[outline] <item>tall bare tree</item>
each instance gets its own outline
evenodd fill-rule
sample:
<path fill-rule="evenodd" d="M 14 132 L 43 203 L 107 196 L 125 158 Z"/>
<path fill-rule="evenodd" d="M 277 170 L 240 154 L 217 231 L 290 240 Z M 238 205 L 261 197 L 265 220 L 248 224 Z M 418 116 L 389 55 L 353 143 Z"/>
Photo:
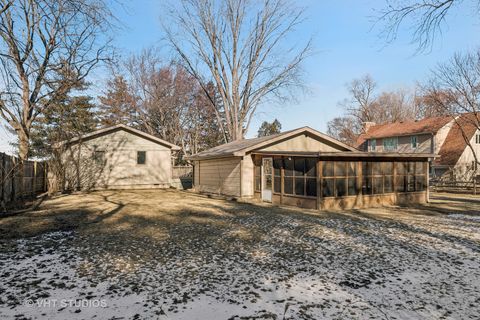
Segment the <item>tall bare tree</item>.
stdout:
<path fill-rule="evenodd" d="M 295 7 L 287 0 L 180 0 L 178 5 L 172 4 L 168 21 L 162 21 L 167 39 L 173 49 L 183 62 L 186 68 L 202 85 L 213 81 L 221 100 L 220 104 L 204 90 L 209 97 L 226 141 L 242 139 L 259 105 L 271 98 L 286 99 L 292 97 L 290 89 L 301 87 L 301 65 L 311 51 L 310 41 L 300 46 L 289 36 L 303 20 L 303 11 Z M 294 44 L 287 47 L 287 40 Z"/>
<path fill-rule="evenodd" d="M 366 122 L 373 122 L 379 124 L 396 122 L 415 118 L 417 114 L 417 107 L 414 93 L 403 90 L 377 92 L 377 84 L 371 76 L 367 75 L 347 83 L 347 87 L 350 97 L 339 103 L 344 108 L 345 114 L 335 118 L 328 122 L 328 133 L 341 141 L 353 146 L 356 144 L 357 137 L 362 133 L 363 124 Z"/>
<path fill-rule="evenodd" d="M 382 10 L 379 17 L 379 22 L 384 26 L 380 34 L 389 42 L 395 40 L 402 24 L 410 24 L 412 32 L 412 41 L 418 45 L 417 50 L 422 51 L 429 48 L 442 31 L 442 27 L 445 22 L 447 15 L 457 6 L 470 4 L 472 11 L 480 18 L 480 0 L 475 0 L 387 0 L 386 8 Z"/>
<path fill-rule="evenodd" d="M 99 0 L 18 0 L 12 1 L 0 0 L 0 33 L 0 115 L 17 134 L 19 147 L 18 153 L 21 163 L 28 158 L 31 127 L 37 116 L 52 105 L 60 97 L 83 81 L 97 64 L 107 58 L 108 40 L 105 35 L 112 17 L 107 4 Z"/>
<path fill-rule="evenodd" d="M 457 53 L 447 62 L 439 64 L 437 68 L 433 71 L 430 79 L 424 87 L 424 90 L 429 93 L 429 97 L 438 108 L 442 108 L 446 114 L 450 114 L 454 120 L 464 139 L 466 144 L 471 150 L 475 160 L 475 174 L 479 163 L 479 156 L 476 152 L 470 141 L 473 128 L 475 131 L 480 130 L 480 48 L 475 51 L 464 54 Z"/>

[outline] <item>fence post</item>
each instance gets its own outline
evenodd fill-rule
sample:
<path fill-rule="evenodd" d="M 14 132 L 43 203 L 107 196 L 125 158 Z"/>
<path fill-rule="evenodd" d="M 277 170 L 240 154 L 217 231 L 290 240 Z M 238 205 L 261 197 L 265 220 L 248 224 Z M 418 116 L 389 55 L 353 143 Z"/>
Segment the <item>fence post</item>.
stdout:
<path fill-rule="evenodd" d="M 33 166 L 34 166 L 33 171 L 33 182 L 32 191 L 32 195 L 35 195 L 37 191 L 37 161 L 34 161 Z"/>
<path fill-rule="evenodd" d="M 11 156 L 11 171 L 10 169 L 11 175 L 11 200 L 13 203 L 16 199 L 16 175 L 15 173 L 17 169 L 16 168 L 16 164 L 15 157 Z"/>
<path fill-rule="evenodd" d="M 5 165 L 5 154 L 3 153 L 1 153 L 1 173 L 0 171 L 1 178 L 0 182 L 1 182 L 0 186 L 1 190 L 0 197 L 0 203 L 4 203 L 6 202 L 5 195 L 5 189 L 6 179 L 5 174 L 6 170 Z"/>

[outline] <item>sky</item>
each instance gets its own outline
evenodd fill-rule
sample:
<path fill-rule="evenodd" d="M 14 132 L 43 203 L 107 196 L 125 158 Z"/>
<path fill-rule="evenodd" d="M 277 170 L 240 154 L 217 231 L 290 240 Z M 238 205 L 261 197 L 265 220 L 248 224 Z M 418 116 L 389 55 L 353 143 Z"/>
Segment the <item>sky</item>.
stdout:
<path fill-rule="evenodd" d="M 379 29 L 374 28 L 375 17 L 385 6 L 385 0 L 303 0 L 296 3 L 305 8 L 305 22 L 295 30 L 295 39 L 300 42 L 313 36 L 313 48 L 315 53 L 304 63 L 305 81 L 308 88 L 307 93 L 300 95 L 296 100 L 282 105 L 276 104 L 263 105 L 251 125 L 247 137 L 254 137 L 261 122 L 277 119 L 282 123 L 282 130 L 288 130 L 303 126 L 308 126 L 326 133 L 328 121 L 342 114 L 342 108 L 337 104 L 349 96 L 345 85 L 353 79 L 369 74 L 375 79 L 380 90 L 393 90 L 401 88 L 412 88 L 417 81 L 423 81 L 429 77 L 429 73 L 438 63 L 446 61 L 456 52 L 464 52 L 478 48 L 480 44 L 480 18 L 474 15 L 474 7 L 467 1 L 450 12 L 443 26 L 442 34 L 429 51 L 422 53 L 416 53 L 416 45 L 411 43 L 407 27 L 401 29 L 397 40 L 387 45 L 379 36 Z M 124 56 L 138 52 L 144 48 L 151 46 L 164 47 L 160 25 L 162 10 L 161 0 L 137 0 L 125 4 L 124 8 L 115 8 L 116 14 L 123 27 L 114 34 L 114 41 L 119 53 Z M 0 130 L 0 151 L 12 153 L 13 149 L 8 144 L 9 137 L 3 126 Z M 105 83 L 101 73 L 93 81 L 100 92 Z M 165 49 L 166 60 L 170 59 Z"/>

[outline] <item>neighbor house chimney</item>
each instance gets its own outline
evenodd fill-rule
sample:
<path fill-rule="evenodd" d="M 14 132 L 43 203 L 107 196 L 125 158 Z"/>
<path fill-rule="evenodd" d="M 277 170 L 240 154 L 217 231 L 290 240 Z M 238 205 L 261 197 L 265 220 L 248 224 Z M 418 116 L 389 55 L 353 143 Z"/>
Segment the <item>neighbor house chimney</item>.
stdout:
<path fill-rule="evenodd" d="M 376 123 L 374 122 L 363 122 L 363 133 L 367 133 L 368 131 L 371 127 L 376 125 Z"/>

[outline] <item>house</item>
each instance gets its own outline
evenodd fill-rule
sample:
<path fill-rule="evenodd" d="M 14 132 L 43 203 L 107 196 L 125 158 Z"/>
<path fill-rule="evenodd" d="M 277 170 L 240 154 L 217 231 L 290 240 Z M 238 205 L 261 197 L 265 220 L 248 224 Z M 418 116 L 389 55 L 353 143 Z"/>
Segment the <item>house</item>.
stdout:
<path fill-rule="evenodd" d="M 146 188 L 165 188 L 170 186 L 172 181 L 172 156 L 181 148 L 147 133 L 121 124 L 101 129 L 60 143 L 55 146 L 60 155 L 62 175 L 63 190 L 74 189 L 78 190 L 103 189 Z"/>
<path fill-rule="evenodd" d="M 194 164 L 194 175 L 193 188 L 199 192 L 220 194 L 238 198 L 253 198 L 263 201 L 314 209 L 357 208 L 389 204 L 420 203 L 428 201 L 428 161 L 433 155 L 429 153 L 411 153 L 363 152 L 308 127 L 303 127 L 297 129 L 269 136 L 230 142 L 188 157 Z"/>
<path fill-rule="evenodd" d="M 475 119 L 475 114 L 463 114 L 455 117 L 449 116 L 432 117 L 420 120 L 399 122 L 377 125 L 370 123 L 364 124 L 364 131 L 357 140 L 357 146 L 359 150 L 371 152 L 422 153 L 432 153 L 436 155 L 431 161 L 430 170 L 431 177 L 466 181 L 472 178 L 475 166 L 474 153 L 480 156 L 480 138 Z M 472 148 L 465 142 L 468 141 Z"/>

